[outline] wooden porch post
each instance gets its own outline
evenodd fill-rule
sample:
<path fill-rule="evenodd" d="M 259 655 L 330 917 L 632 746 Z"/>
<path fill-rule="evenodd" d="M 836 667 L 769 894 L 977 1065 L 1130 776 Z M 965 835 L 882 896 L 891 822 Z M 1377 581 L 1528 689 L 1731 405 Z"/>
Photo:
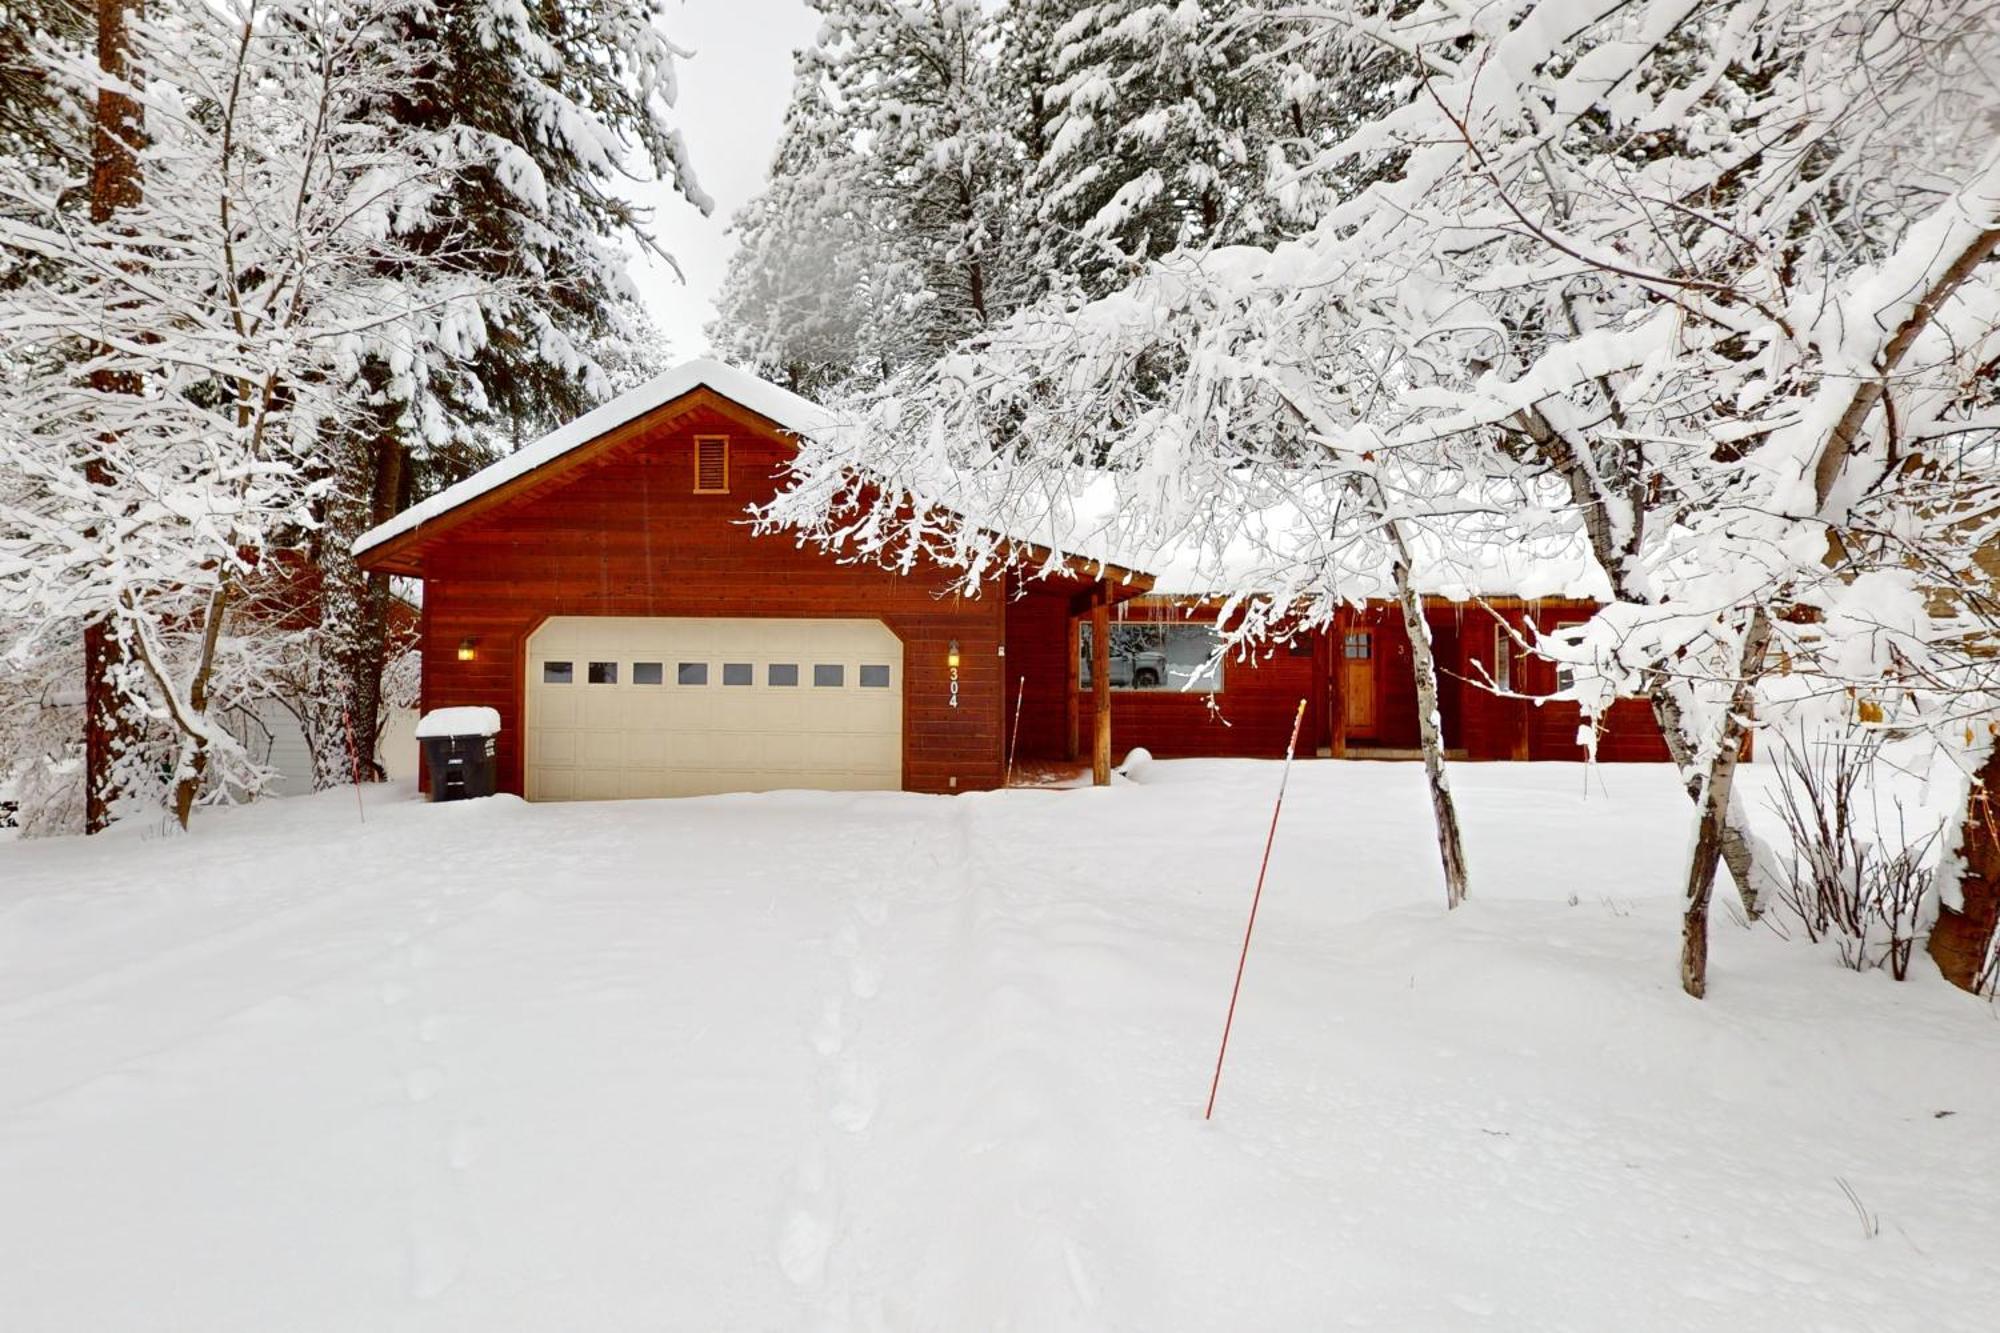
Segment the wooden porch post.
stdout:
<path fill-rule="evenodd" d="M 1350 609 L 1343 604 L 1336 612 L 1331 634 L 1328 692 L 1330 713 L 1330 755 L 1334 758 L 1346 758 L 1348 748 L 1346 694 L 1346 638 L 1351 616 Z"/>
<path fill-rule="evenodd" d="M 1095 712 L 1093 746 L 1093 785 L 1107 787 L 1110 783 L 1111 755 L 1111 720 L 1109 629 L 1110 586 L 1107 580 L 1099 583 L 1091 612 L 1092 630 L 1092 681 Z"/>
<path fill-rule="evenodd" d="M 1530 760 L 1530 735 L 1533 719 L 1530 705 L 1524 700 L 1509 701 L 1514 722 L 1511 759 L 1522 762 Z M 1512 656 L 1511 678 L 1513 689 L 1522 693 L 1527 693 L 1526 673 L 1531 659 L 1514 647 L 1510 638 L 1507 650 Z M 1530 619 L 1525 611 L 1516 611 L 1509 617 L 1511 629 L 1525 637 Z"/>

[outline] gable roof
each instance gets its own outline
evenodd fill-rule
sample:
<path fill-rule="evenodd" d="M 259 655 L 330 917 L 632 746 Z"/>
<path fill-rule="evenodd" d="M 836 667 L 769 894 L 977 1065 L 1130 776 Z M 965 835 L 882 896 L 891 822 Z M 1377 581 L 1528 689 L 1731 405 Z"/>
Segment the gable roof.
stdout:
<path fill-rule="evenodd" d="M 568 461 L 582 461 L 611 445 L 641 419 L 677 405 L 708 408 L 762 423 L 794 437 L 811 437 L 837 428 L 837 416 L 815 403 L 756 376 L 710 359 L 690 360 L 642 384 L 362 534 L 352 548 L 363 565 L 409 575 L 422 572 L 411 551 L 485 509 L 559 477 Z M 1076 580 L 1115 584 L 1117 600 L 1137 596 L 1152 586 L 1151 576 L 1135 568 L 1085 555 L 1059 555 L 1030 538 L 1013 538 L 1041 565 L 1045 577 L 1058 572 Z"/>
<path fill-rule="evenodd" d="M 831 427 L 833 417 L 811 401 L 758 377 L 708 358 L 687 361 L 624 393 L 523 448 L 362 534 L 352 547 L 357 556 L 413 534 L 475 500 L 559 463 L 566 455 L 670 403 L 706 389 L 793 435 L 808 436 Z"/>

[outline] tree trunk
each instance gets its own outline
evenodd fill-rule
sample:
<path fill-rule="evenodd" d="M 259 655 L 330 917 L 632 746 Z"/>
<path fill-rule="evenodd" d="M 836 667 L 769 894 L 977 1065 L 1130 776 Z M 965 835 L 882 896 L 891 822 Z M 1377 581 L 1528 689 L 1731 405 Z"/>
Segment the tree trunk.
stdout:
<path fill-rule="evenodd" d="M 1448 909 L 1454 909 L 1465 901 L 1468 889 L 1468 873 L 1459 824 L 1445 766 L 1436 666 L 1428 623 L 1424 615 L 1421 595 L 1412 580 L 1410 555 L 1398 522 L 1392 520 L 1386 525 L 1394 548 L 1393 572 L 1404 624 L 1411 648 L 1411 667 L 1416 690 L 1419 727 L 1426 774 L 1446 888 Z"/>
<path fill-rule="evenodd" d="M 1747 916 L 1754 921 L 1762 915 L 1766 884 L 1776 881 L 1760 861 L 1760 850 L 1767 861 L 1770 855 L 1762 841 L 1749 831 L 1749 818 L 1740 796 L 1732 787 L 1719 835 L 1721 858 L 1730 873 Z M 1648 698 L 1672 759 L 1680 769 L 1687 794 L 1699 807 L 1708 784 L 1706 776 L 1698 767 L 1698 748 L 1682 702 L 1670 684 L 1660 679 L 1648 690 Z"/>
<path fill-rule="evenodd" d="M 120 790 L 117 773 L 119 761 L 135 734 L 124 687 L 126 656 L 122 641 L 108 617 L 86 626 L 84 633 L 86 833 L 98 833 L 109 826 Z M 122 92 L 100 87 L 94 113 L 89 211 L 93 223 L 106 224 L 141 200 L 141 186 L 136 153 L 144 134 L 139 104 Z M 121 82 L 130 75 L 128 16 L 138 8 L 133 0 L 95 0 L 99 70 Z M 92 388 L 103 394 L 131 394 L 140 390 L 130 375 L 101 370 L 92 373 Z M 108 490 L 114 479 L 107 459 L 102 455 L 85 461 L 84 476 L 91 486 Z M 104 456 L 118 449 L 117 439 L 107 436 L 100 440 Z"/>
<path fill-rule="evenodd" d="M 208 713 L 208 695 L 223 624 L 231 601 L 231 587 L 226 578 L 215 588 L 208 601 L 200 656 L 189 689 L 189 708 L 193 718 L 205 721 Z M 192 809 L 208 766 L 210 742 L 201 731 L 188 732 L 184 743 L 192 745 L 194 752 L 182 769 L 175 787 L 173 809 L 178 824 L 184 830 L 188 828 Z"/>
<path fill-rule="evenodd" d="M 1771 632 L 1769 617 L 1760 607 L 1750 613 L 1741 646 L 1737 679 L 1723 726 L 1697 797 L 1699 814 L 1693 851 L 1689 863 L 1684 910 L 1681 978 L 1684 991 L 1696 1000 L 1705 997 L 1708 947 L 1708 916 L 1714 881 L 1723 858 L 1726 830 L 1734 800 L 1734 778 L 1745 734 L 1753 684 L 1762 671 Z"/>
<path fill-rule="evenodd" d="M 1622 546 L 1608 519 L 1609 508 L 1599 493 L 1601 481 L 1585 459 L 1581 445 L 1569 438 L 1538 408 L 1517 413 L 1514 422 L 1564 479 L 1574 499 L 1595 558 L 1610 580 L 1614 596 L 1623 602 L 1645 602 L 1628 583 L 1632 552 Z M 1765 883 L 1776 883 L 1766 867 L 1771 855 L 1750 828 L 1747 812 L 1734 794 L 1722 815 L 1721 852 L 1747 915 L 1754 920 L 1762 914 Z M 1680 699 L 1667 679 L 1655 678 L 1647 696 L 1671 758 L 1682 774 L 1684 789 L 1699 807 L 1708 783 L 1699 766 L 1700 744 Z M 1633 513 L 1643 515 L 1643 505 L 1633 503 Z"/>
<path fill-rule="evenodd" d="M 307 729 L 313 748 L 315 790 L 361 781 L 378 781 L 385 775 L 376 750 L 381 710 L 381 682 L 388 645 L 390 586 L 387 574 L 362 571 L 352 552 L 353 541 L 368 529 L 393 517 L 399 505 L 405 469 L 405 452 L 394 434 L 386 431 L 372 441 L 352 443 L 328 505 L 319 548 L 321 653 L 325 659 L 326 687 L 315 699 L 303 701 L 314 717 Z"/>
<path fill-rule="evenodd" d="M 2000 796 L 2000 746 L 1996 746 L 1970 787 L 1959 847 L 1961 865 L 1959 907 L 1940 906 L 1938 920 L 1930 935 L 1928 950 L 1948 982 L 1967 990 L 1982 994 L 2000 981 L 2000 959 L 1996 959 L 1995 947 L 2000 941 L 2000 816 L 1993 804 Z"/>

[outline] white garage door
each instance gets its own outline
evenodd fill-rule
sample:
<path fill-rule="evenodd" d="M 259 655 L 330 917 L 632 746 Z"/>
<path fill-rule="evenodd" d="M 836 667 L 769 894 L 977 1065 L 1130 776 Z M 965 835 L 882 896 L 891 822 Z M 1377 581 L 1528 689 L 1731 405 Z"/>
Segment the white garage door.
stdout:
<path fill-rule="evenodd" d="M 553 617 L 530 637 L 527 654 L 525 783 L 530 800 L 603 799 L 686 795 L 785 788 L 895 789 L 901 786 L 903 665 L 901 641 L 875 620 Z"/>

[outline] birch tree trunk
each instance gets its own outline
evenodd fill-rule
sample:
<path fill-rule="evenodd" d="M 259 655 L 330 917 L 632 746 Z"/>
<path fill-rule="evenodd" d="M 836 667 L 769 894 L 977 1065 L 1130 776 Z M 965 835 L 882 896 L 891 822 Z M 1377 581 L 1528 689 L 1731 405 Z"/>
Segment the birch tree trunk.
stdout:
<path fill-rule="evenodd" d="M 1411 556 L 1399 523 L 1392 519 L 1384 525 L 1394 549 L 1393 572 L 1405 629 L 1411 646 L 1411 667 L 1416 691 L 1419 729 L 1427 782 L 1446 887 L 1448 909 L 1454 909 L 1465 901 L 1468 888 L 1468 873 L 1457 814 L 1445 767 L 1436 667 L 1429 626 L 1423 612 L 1422 599 L 1413 581 Z"/>
<path fill-rule="evenodd" d="M 1611 524 L 1604 480 L 1590 462 L 1585 448 L 1538 407 L 1518 414 L 1513 421 L 1564 480 L 1574 499 L 1595 559 L 1605 573 L 1618 600 L 1636 602 L 1645 600 L 1631 582 L 1631 561 L 1637 553 L 1637 532 L 1622 539 Z M 1722 812 L 1721 853 L 1747 915 L 1754 920 L 1762 914 L 1766 883 L 1777 882 L 1768 868 L 1773 856 L 1752 830 L 1740 798 L 1733 795 Z M 1701 741 L 1673 684 L 1662 676 L 1646 692 L 1655 720 L 1689 797 L 1698 807 L 1703 803 L 1709 780 L 1700 763 Z M 1636 524 L 1646 516 L 1643 495 L 1631 495 L 1624 498 Z M 1603 386 L 1607 401 L 1616 401 L 1608 386 Z"/>
<path fill-rule="evenodd" d="M 1699 811 L 1694 846 L 1689 862 L 1684 909 L 1681 978 L 1684 991 L 1696 1000 L 1705 997 L 1708 948 L 1708 916 L 1714 882 L 1723 857 L 1727 828 L 1734 799 L 1734 779 L 1744 739 L 1754 682 L 1761 675 L 1771 635 L 1771 622 L 1761 606 L 1750 613 L 1740 649 L 1737 680 L 1716 749 L 1711 756 L 1697 801 Z"/>

